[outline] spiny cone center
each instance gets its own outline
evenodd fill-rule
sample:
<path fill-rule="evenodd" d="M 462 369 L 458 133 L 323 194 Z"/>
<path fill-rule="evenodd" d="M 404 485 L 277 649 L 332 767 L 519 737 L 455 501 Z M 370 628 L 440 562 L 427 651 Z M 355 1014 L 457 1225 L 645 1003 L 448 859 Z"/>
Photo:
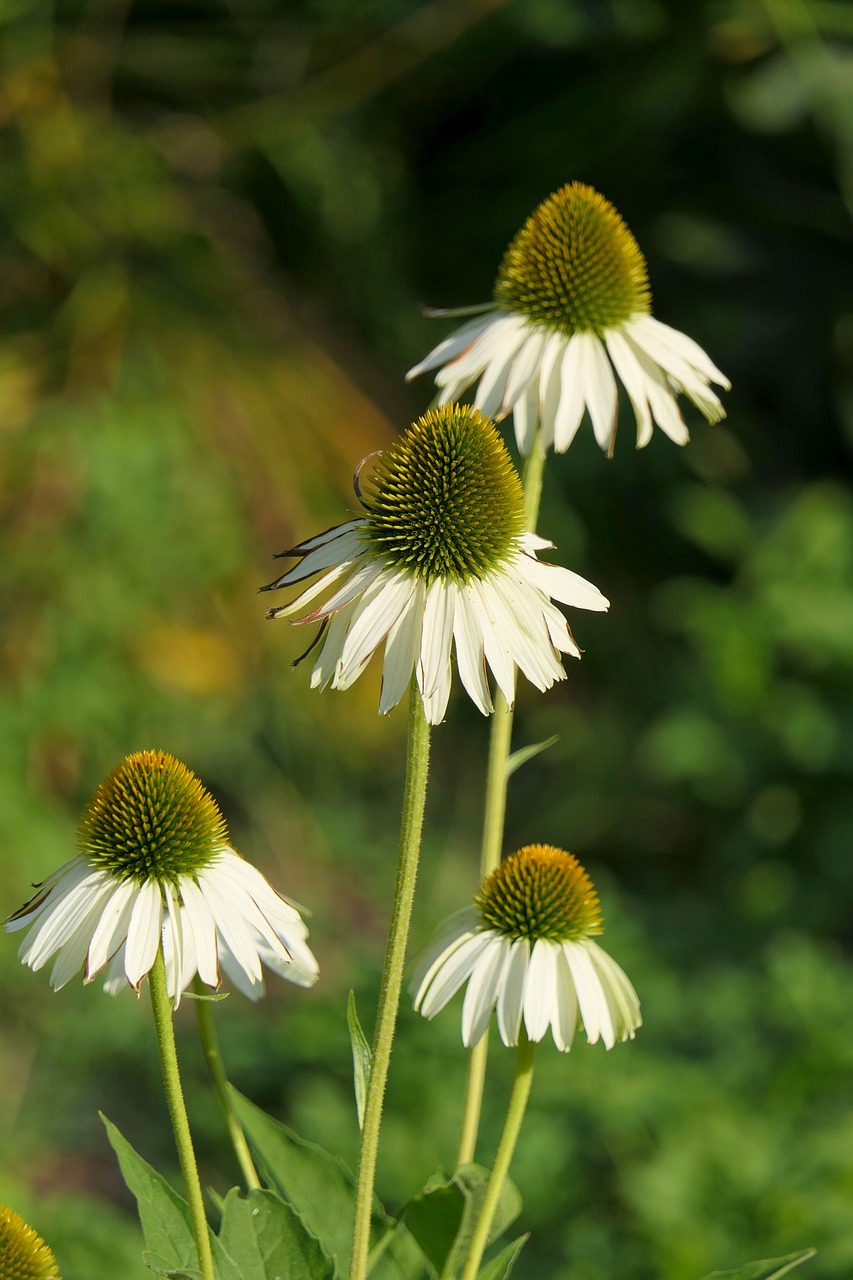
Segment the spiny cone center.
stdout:
<path fill-rule="evenodd" d="M 195 775 L 177 759 L 161 751 L 142 751 L 128 756 L 104 781 L 82 815 L 77 834 L 78 849 L 91 863 L 122 879 L 132 878 L 140 882 L 153 878 L 162 883 L 197 874 L 228 842 L 227 826 L 214 800 Z"/>
<path fill-rule="evenodd" d="M 0 1205 L 0 1280 L 60 1280 L 60 1275 L 54 1255 L 50 1249 L 34 1230 L 15 1211 Z"/>
<path fill-rule="evenodd" d="M 559 942 L 577 940 L 602 932 L 602 917 L 599 901 L 590 878 L 574 856 L 551 846 L 530 845 L 507 857 L 484 882 L 474 900 L 486 924 L 511 938 L 546 939 Z"/>
<path fill-rule="evenodd" d="M 636 314 L 648 314 L 651 306 L 646 264 L 636 241 L 616 208 L 590 186 L 573 182 L 547 198 L 531 215 L 506 250 L 495 285 L 495 302 L 500 308 L 523 314 L 533 321 L 565 334 L 590 333 L 601 335 L 608 329 L 617 327 Z"/>
<path fill-rule="evenodd" d="M 393 565 L 431 582 L 439 578 L 465 582 L 481 578 L 501 565 L 524 531 L 523 489 L 502 439 L 491 420 L 467 406 L 448 405 L 428 412 L 382 453 L 363 493 L 368 515 L 364 533 Z"/>

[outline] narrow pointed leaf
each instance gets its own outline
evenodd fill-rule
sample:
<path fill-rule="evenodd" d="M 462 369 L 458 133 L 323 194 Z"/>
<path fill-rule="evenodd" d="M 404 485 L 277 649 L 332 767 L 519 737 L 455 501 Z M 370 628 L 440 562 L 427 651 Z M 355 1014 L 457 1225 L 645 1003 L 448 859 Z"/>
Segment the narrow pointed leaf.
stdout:
<path fill-rule="evenodd" d="M 526 1234 L 512 1242 L 482 1268 L 478 1275 L 478 1280 L 506 1280 L 509 1275 L 522 1248 L 530 1236 Z"/>
<path fill-rule="evenodd" d="M 363 1115 L 367 1090 L 372 1064 L 372 1051 L 360 1023 L 356 1008 L 354 991 L 350 989 L 347 1006 L 347 1022 L 351 1041 L 354 1072 L 354 1087 L 359 1128 L 363 1128 Z"/>
<path fill-rule="evenodd" d="M 749 1263 L 731 1270 L 715 1271 L 706 1276 L 703 1280 L 781 1280 L 781 1278 L 816 1254 L 816 1248 L 808 1248 L 777 1258 Z"/>
<path fill-rule="evenodd" d="M 521 748 L 511 753 L 506 763 L 506 773 L 507 779 L 523 765 L 555 744 L 559 739 L 559 735 L 554 735 L 544 741 Z"/>

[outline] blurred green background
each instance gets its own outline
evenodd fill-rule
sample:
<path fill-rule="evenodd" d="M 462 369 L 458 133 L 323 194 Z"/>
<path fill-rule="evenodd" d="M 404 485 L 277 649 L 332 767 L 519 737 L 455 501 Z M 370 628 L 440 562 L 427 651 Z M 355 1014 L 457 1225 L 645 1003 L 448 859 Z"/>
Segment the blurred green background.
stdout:
<path fill-rule="evenodd" d="M 538 839 L 572 848 L 589 868 L 604 898 L 608 946 L 641 991 L 646 1023 L 633 1046 L 544 1050 L 514 1171 L 531 1237 L 516 1270 L 521 1280 L 692 1280 L 710 1270 L 817 1244 L 814 1276 L 847 1277 L 853 1267 L 853 966 L 850 953 L 853 886 L 853 316 L 849 214 L 853 183 L 853 10 L 841 0 L 669 0 L 6 0 L 0 24 L 0 830 L 4 916 L 72 850 L 76 817 L 102 776 L 129 750 L 162 746 L 196 769 L 226 809 L 236 847 L 309 908 L 322 979 L 311 994 L 275 981 L 260 1008 L 233 997 L 216 1007 L 233 1080 L 260 1104 L 352 1162 L 357 1142 L 344 1007 L 351 985 L 371 1026 L 397 842 L 404 712 L 379 720 L 375 670 L 345 694 L 311 694 L 306 670 L 290 671 L 302 637 L 267 622 L 255 589 L 274 575 L 271 555 L 353 510 L 353 467 L 425 408 L 431 385 L 404 386 L 401 373 L 451 328 L 419 308 L 486 301 L 504 244 L 543 196 L 572 178 L 594 184 L 619 206 L 648 257 L 656 316 L 694 336 L 733 379 L 726 423 L 710 428 L 691 412 L 692 443 L 679 451 L 661 435 L 636 454 L 629 411 L 610 463 L 585 431 L 547 470 L 541 530 L 613 600 L 611 614 L 573 619 L 585 657 L 549 695 L 521 687 L 516 742 L 560 741 L 512 779 L 507 848 Z M 0 1194 L 53 1242 L 66 1280 L 143 1277 L 138 1228 L 96 1113 L 102 1108 L 155 1165 L 176 1174 L 145 1002 L 74 983 L 58 995 L 17 963 L 11 937 L 0 949 Z M 455 1148 L 465 1064 L 456 1005 L 431 1025 L 404 1010 L 391 1081 L 378 1191 L 396 1209 Z M 458 693 L 437 731 L 414 946 L 474 889 L 487 724 Z M 184 1006 L 178 1024 L 204 1177 L 221 1191 L 236 1180 Z M 495 1052 L 480 1155 L 488 1160 L 502 1121 L 513 1055 Z"/>

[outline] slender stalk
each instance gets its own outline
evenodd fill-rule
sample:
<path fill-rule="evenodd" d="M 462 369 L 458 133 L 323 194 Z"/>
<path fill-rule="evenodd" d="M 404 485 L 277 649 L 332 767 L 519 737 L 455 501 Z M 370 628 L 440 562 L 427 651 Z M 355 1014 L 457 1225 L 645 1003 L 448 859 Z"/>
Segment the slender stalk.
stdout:
<path fill-rule="evenodd" d="M 200 1269 L 205 1280 L 214 1280 L 213 1261 L 208 1226 L 204 1208 L 202 1192 L 179 1073 L 171 1004 L 167 990 L 165 967 L 161 948 L 148 975 L 155 1029 L 168 1108 L 173 1130 L 180 1164 L 186 1187 Z"/>
<path fill-rule="evenodd" d="M 532 1085 L 534 1045 L 528 1038 L 522 1026 L 516 1057 L 515 1077 L 506 1119 L 479 1217 L 475 1227 L 462 1273 L 462 1280 L 475 1280 L 488 1239 L 495 1213 L 516 1145 Z"/>
<path fill-rule="evenodd" d="M 374 1036 L 372 1064 L 366 1095 L 358 1173 L 350 1280 L 366 1280 L 377 1152 L 385 1090 L 398 1010 L 415 886 L 425 803 L 429 755 L 429 730 L 417 684 L 414 677 L 410 690 L 406 769 L 397 874 Z"/>
<path fill-rule="evenodd" d="M 260 1189 L 261 1185 L 244 1133 L 233 1108 L 228 1082 L 221 1056 L 210 1001 L 203 997 L 207 988 L 197 977 L 194 986 L 199 998 L 194 1001 L 200 1038 L 204 1055 L 225 1120 L 237 1160 L 240 1166 L 247 1190 Z"/>
<path fill-rule="evenodd" d="M 507 769 L 510 752 L 513 718 L 513 709 L 498 689 L 494 699 L 486 787 L 484 820 L 480 867 L 480 880 L 485 879 L 500 863 L 504 834 L 508 778 Z M 484 1089 L 488 1044 L 488 1030 L 470 1053 L 462 1126 L 456 1167 L 474 1159 Z M 525 529 L 535 533 L 541 498 L 545 456 L 540 447 L 538 435 L 525 462 L 523 477 L 525 504 Z"/>

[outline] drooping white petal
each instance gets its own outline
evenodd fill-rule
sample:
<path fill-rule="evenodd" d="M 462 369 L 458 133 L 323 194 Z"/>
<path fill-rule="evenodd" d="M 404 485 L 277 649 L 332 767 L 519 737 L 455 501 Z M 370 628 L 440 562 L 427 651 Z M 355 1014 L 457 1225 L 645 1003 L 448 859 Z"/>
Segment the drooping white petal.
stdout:
<path fill-rule="evenodd" d="M 613 330 L 604 335 L 608 352 L 618 375 L 627 392 L 635 413 L 637 425 L 637 448 L 645 447 L 652 438 L 653 430 L 652 416 L 648 401 L 643 373 L 629 344 L 618 330 Z"/>
<path fill-rule="evenodd" d="M 696 369 L 697 373 L 727 390 L 731 389 L 731 382 L 716 366 L 701 346 L 685 334 L 657 320 L 651 316 L 639 316 L 629 322 L 630 333 L 654 356 L 655 352 L 665 352 L 669 350 Z"/>
<path fill-rule="evenodd" d="M 183 877 L 181 883 L 181 891 L 186 915 L 190 918 L 195 947 L 198 973 L 202 981 L 211 988 L 218 989 L 220 982 L 220 978 L 217 954 L 217 939 L 215 922 L 201 886 L 189 877 Z M 204 884 L 204 870 L 199 873 L 199 881 Z"/>
<path fill-rule="evenodd" d="M 478 315 L 441 342 L 419 363 L 410 368 L 404 377 L 408 381 L 445 363 L 454 359 L 465 351 L 479 334 L 494 322 L 494 312 L 484 315 Z"/>
<path fill-rule="evenodd" d="M 569 340 L 562 334 L 554 332 L 550 335 L 543 349 L 541 358 L 538 383 L 540 400 L 539 411 L 542 434 L 540 444 L 543 449 L 554 443 L 554 422 L 561 395 L 562 373 L 562 363 Z"/>
<path fill-rule="evenodd" d="M 156 880 L 150 879 L 141 885 L 133 907 L 127 935 L 125 969 L 129 984 L 137 989 L 143 976 L 149 972 L 154 962 L 161 939 L 161 926 L 163 911 L 160 887 Z"/>
<path fill-rule="evenodd" d="M 365 544 L 358 531 L 364 524 L 363 519 L 354 528 L 340 527 L 344 531 L 320 544 L 317 548 L 305 554 L 303 559 L 264 590 L 269 590 L 297 584 L 318 573 L 357 559 L 364 552 Z"/>
<path fill-rule="evenodd" d="M 93 931 L 102 911 L 106 896 L 110 891 L 110 886 L 105 886 L 93 895 L 89 902 L 89 909 L 79 920 L 77 927 L 57 951 L 55 962 L 50 975 L 50 984 L 55 991 L 61 989 L 83 966 Z"/>
<path fill-rule="evenodd" d="M 483 637 L 485 658 L 494 675 L 495 679 L 507 702 L 511 705 L 514 701 L 515 683 L 515 673 L 510 649 L 505 642 L 504 638 L 498 635 L 496 628 L 494 603 L 492 594 L 484 591 L 485 584 L 481 582 L 471 582 L 468 600 Z"/>
<path fill-rule="evenodd" d="M 556 1045 L 559 1050 L 567 1053 L 571 1048 L 578 1023 L 579 1010 L 576 991 L 567 960 L 563 951 L 559 947 L 555 949 L 556 961 L 556 1000 L 551 1019 L 552 1034 Z"/>
<path fill-rule="evenodd" d="M 497 1003 L 497 1017 L 499 1032 L 503 1043 L 509 1047 L 517 1045 L 523 1009 L 525 987 L 530 955 L 530 944 L 527 938 L 519 938 L 513 941 L 505 962 Z"/>
<path fill-rule="evenodd" d="M 434 692 L 438 684 L 443 680 L 450 661 L 456 593 L 455 584 L 450 580 L 435 579 L 427 588 L 424 612 L 418 675 L 419 686 L 425 699 Z"/>
<path fill-rule="evenodd" d="M 236 959 L 221 933 L 218 939 L 219 962 L 222 970 L 234 987 L 250 1000 L 256 1001 L 263 997 L 265 990 L 265 986 L 262 976 L 255 977 Z"/>
<path fill-rule="evenodd" d="M 518 350 L 525 338 L 527 325 L 524 320 L 511 314 L 500 313 L 494 321 L 474 340 L 466 351 L 439 371 L 435 379 L 437 386 L 444 387 L 451 383 L 460 383 L 466 387 L 495 359 L 503 363 L 508 355 Z"/>
<path fill-rule="evenodd" d="M 368 589 L 364 591 L 342 647 L 335 678 L 335 688 L 346 689 L 360 673 L 407 605 L 414 592 L 414 579 L 403 576 L 391 569 L 386 569 L 375 578 Z"/>
<path fill-rule="evenodd" d="M 41 968 L 76 932 L 91 907 L 91 896 L 110 889 L 112 883 L 108 873 L 88 867 L 82 875 L 76 867 L 59 883 L 53 887 L 43 905 L 33 919 L 32 926 L 22 941 L 18 953 L 21 960 L 35 971 Z"/>
<path fill-rule="evenodd" d="M 484 646 L 482 632 L 477 623 L 476 607 L 471 600 L 471 588 L 464 584 L 458 591 L 454 619 L 454 634 L 458 673 L 463 685 L 475 704 L 485 716 L 494 710 L 485 670 Z"/>
<path fill-rule="evenodd" d="M 333 585 L 349 575 L 358 561 L 345 561 L 329 571 L 299 594 L 296 598 L 288 603 L 270 609 L 268 616 L 271 619 L 288 618 L 302 609 L 313 600 L 330 589 Z M 308 620 L 314 620 L 313 612 Z"/>
<path fill-rule="evenodd" d="M 586 406 L 584 376 L 584 346 L 580 340 L 581 336 L 576 334 L 568 342 L 559 366 L 560 395 L 550 435 L 556 452 L 565 452 L 570 447 L 582 420 Z"/>
<path fill-rule="evenodd" d="M 618 397 L 612 369 L 600 339 L 595 334 L 578 334 L 573 340 L 582 347 L 582 375 L 584 387 L 584 396 L 598 444 L 610 457 L 613 451 L 617 419 Z"/>
<path fill-rule="evenodd" d="M 219 940 L 224 941 L 236 964 L 243 969 L 250 981 L 257 982 L 261 980 L 261 967 L 251 929 L 242 913 L 243 902 L 235 902 L 232 888 L 219 872 L 216 863 L 204 869 L 204 894 L 214 919 Z M 223 953 L 220 946 L 220 960 Z"/>
<path fill-rule="evenodd" d="M 303 556 L 328 542 L 339 538 L 343 535 L 364 524 L 364 517 L 358 517 L 354 519 L 332 527 L 303 541 L 284 554 L 288 556 Z"/>
<path fill-rule="evenodd" d="M 436 970 L 430 984 L 423 991 L 420 1002 L 420 1011 L 426 1018 L 431 1018 L 441 1011 L 469 976 L 479 956 L 486 948 L 495 945 L 495 935 L 492 931 L 482 930 L 464 941 L 449 954 L 446 959 Z"/>
<path fill-rule="evenodd" d="M 520 453 L 524 456 L 528 455 L 535 444 L 539 427 L 539 399 L 538 380 L 535 376 L 523 394 L 514 403 L 514 421 L 516 440 Z"/>
<path fill-rule="evenodd" d="M 609 1048 L 613 1042 L 613 1029 L 610 1014 L 599 977 L 591 961 L 587 947 L 583 942 L 564 942 L 563 949 L 575 986 L 582 1021 L 590 1044 L 596 1043 L 601 1037 Z"/>
<path fill-rule="evenodd" d="M 117 884 L 105 906 L 92 937 L 88 951 L 85 975 L 85 982 L 91 981 L 106 964 L 127 936 L 127 932 L 135 900 L 139 890 L 139 884 L 134 880 L 129 878 Z"/>
<path fill-rule="evenodd" d="M 323 690 L 335 677 L 343 648 L 351 621 L 358 614 L 359 601 L 356 599 L 335 613 L 329 621 L 310 680 L 310 688 Z"/>
<path fill-rule="evenodd" d="M 481 927 L 479 913 L 470 905 L 456 912 L 446 919 L 434 937 L 418 958 L 409 985 L 415 1009 L 419 1009 L 422 998 L 434 975 L 450 954 L 468 938 L 479 932 Z"/>
<path fill-rule="evenodd" d="M 81 856 L 76 856 L 61 866 L 41 884 L 33 886 L 38 891 L 4 923 L 4 931 L 11 933 L 27 928 L 42 917 L 52 912 L 54 905 L 79 884 L 84 878 L 92 873 L 92 866 Z"/>
<path fill-rule="evenodd" d="M 500 979 L 511 944 L 508 938 L 495 934 L 490 946 L 485 949 L 476 962 L 470 976 L 463 1004 L 462 1019 L 462 1039 L 465 1047 L 472 1047 L 478 1043 L 484 1033 L 496 1001 Z"/>
<path fill-rule="evenodd" d="M 540 937 L 533 945 L 525 983 L 523 1012 L 526 1030 L 531 1041 L 537 1042 L 543 1038 L 548 1028 L 556 1001 L 556 944 Z"/>
<path fill-rule="evenodd" d="M 399 702 L 409 685 L 420 650 L 425 596 L 424 584 L 419 580 L 408 606 L 402 612 L 390 630 L 386 641 L 379 709 L 380 714 L 388 714 Z"/>
<path fill-rule="evenodd" d="M 518 568 L 523 577 L 550 598 L 573 607 L 601 612 L 609 610 L 610 603 L 597 587 L 581 576 L 560 566 L 555 565 L 523 555 L 519 557 Z"/>
<path fill-rule="evenodd" d="M 184 965 L 184 941 L 180 903 L 174 885 L 166 881 L 162 887 L 166 905 L 165 918 L 163 923 L 164 941 L 164 958 L 167 970 L 167 988 L 176 1008 L 180 1002 L 181 987 L 180 982 Z"/>
<path fill-rule="evenodd" d="M 624 972 L 608 953 L 590 939 L 586 944 L 589 956 L 600 978 L 603 991 L 609 1007 L 616 1040 L 633 1039 L 637 1030 L 642 1024 L 639 1000 L 635 990 Z"/>
<path fill-rule="evenodd" d="M 502 410 L 504 415 L 509 412 L 526 392 L 532 381 L 537 375 L 543 347 L 548 335 L 544 329 L 531 326 L 525 339 L 517 353 L 508 377 Z"/>

